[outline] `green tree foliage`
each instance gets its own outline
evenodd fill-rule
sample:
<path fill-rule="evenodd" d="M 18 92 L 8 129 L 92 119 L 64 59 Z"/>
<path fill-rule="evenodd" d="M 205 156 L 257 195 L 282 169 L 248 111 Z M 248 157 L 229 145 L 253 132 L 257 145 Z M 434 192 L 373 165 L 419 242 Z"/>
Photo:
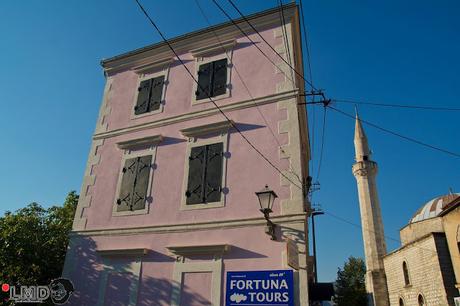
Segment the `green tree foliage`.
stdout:
<path fill-rule="evenodd" d="M 367 306 L 367 296 L 365 286 L 365 275 L 366 269 L 364 261 L 362 258 L 356 258 L 351 256 L 344 265 L 343 270 L 339 268 L 337 275 L 335 295 L 334 301 L 336 302 L 338 306 Z"/>
<path fill-rule="evenodd" d="M 7 212 L 0 219 L 0 283 L 5 283 L 13 285 L 47 285 L 53 279 L 61 275 L 68 242 L 68 234 L 71 229 L 74 215 L 78 200 L 78 196 L 74 190 L 67 195 L 63 206 L 55 206 L 45 209 L 37 203 L 31 203 L 26 207 L 18 210 L 13 213 Z"/>

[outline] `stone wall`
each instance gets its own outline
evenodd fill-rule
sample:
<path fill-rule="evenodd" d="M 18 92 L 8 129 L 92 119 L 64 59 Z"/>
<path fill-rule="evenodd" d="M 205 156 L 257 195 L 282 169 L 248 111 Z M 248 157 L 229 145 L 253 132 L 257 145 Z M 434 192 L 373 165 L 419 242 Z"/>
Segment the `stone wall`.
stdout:
<path fill-rule="evenodd" d="M 446 236 L 449 248 L 450 253 L 450 257 L 455 274 L 456 278 L 457 296 L 460 294 L 460 246 L 459 248 L 460 240 L 460 206 L 457 207 L 442 217 Z"/>
<path fill-rule="evenodd" d="M 386 273 L 390 301 L 390 305 L 398 306 L 400 297 L 404 300 L 404 305 L 409 306 L 411 305 L 418 306 L 417 300 L 420 293 L 424 297 L 426 305 L 453 305 L 453 299 L 447 296 L 444 282 L 446 275 L 443 277 L 442 273 L 446 268 L 442 258 L 448 256 L 447 247 L 440 247 L 445 242 L 445 238 L 444 234 L 429 234 L 412 243 L 408 244 L 384 257 L 384 265 Z M 405 260 L 408 266 L 410 285 L 405 285 L 402 265 Z"/>
<path fill-rule="evenodd" d="M 433 232 L 444 232 L 442 221 L 442 219 L 438 217 L 439 218 L 434 218 L 421 221 L 413 223 L 410 223 L 401 229 L 400 234 L 401 241 L 402 245 L 405 245 Z"/>

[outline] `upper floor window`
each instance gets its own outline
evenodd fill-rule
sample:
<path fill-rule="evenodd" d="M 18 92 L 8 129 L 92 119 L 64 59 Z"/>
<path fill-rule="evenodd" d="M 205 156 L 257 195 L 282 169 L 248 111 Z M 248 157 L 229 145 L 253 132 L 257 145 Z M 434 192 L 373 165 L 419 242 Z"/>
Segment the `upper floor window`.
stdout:
<path fill-rule="evenodd" d="M 202 64 L 199 66 L 198 75 L 198 83 L 195 94 L 197 101 L 211 97 L 219 96 L 227 93 L 228 70 L 228 61 L 226 57 L 222 59 Z"/>
<path fill-rule="evenodd" d="M 146 208 L 145 204 L 150 173 L 152 162 L 152 155 L 145 155 L 147 156 L 142 156 L 126 159 L 121 174 L 121 184 L 118 198 L 116 202 L 118 206 L 117 208 L 117 212 L 124 211 L 132 211 Z"/>
<path fill-rule="evenodd" d="M 225 201 L 228 190 L 226 186 L 226 181 L 227 159 L 229 155 L 228 147 L 229 131 L 232 126 L 233 122 L 223 121 L 204 125 L 182 129 L 181 132 L 188 140 L 187 148 L 185 158 L 184 171 L 183 194 L 181 204 L 181 210 L 204 209 L 222 207 L 225 205 Z"/>
<path fill-rule="evenodd" d="M 124 150 L 116 191 L 116 196 L 112 215 L 116 216 L 120 216 L 136 214 L 147 214 L 152 191 L 151 189 L 153 177 L 153 171 L 155 160 L 156 146 L 162 139 L 162 135 L 157 135 L 117 143 L 118 148 Z"/>
<path fill-rule="evenodd" d="M 161 105 L 163 98 L 163 89 L 165 81 L 165 76 L 161 75 L 153 78 L 141 80 L 138 89 L 136 104 L 134 107 L 134 114 L 139 115 L 155 111 L 160 110 Z"/>
<path fill-rule="evenodd" d="M 407 263 L 404 261 L 402 266 L 403 270 L 404 281 L 406 286 L 409 285 L 410 285 L 410 281 L 409 274 L 408 270 Z"/>
<path fill-rule="evenodd" d="M 203 204 L 213 202 L 218 202 L 221 200 L 222 182 L 223 150 L 223 143 L 221 142 L 191 148 L 189 159 L 189 164 L 188 183 L 186 193 L 186 205 L 197 204 Z"/>

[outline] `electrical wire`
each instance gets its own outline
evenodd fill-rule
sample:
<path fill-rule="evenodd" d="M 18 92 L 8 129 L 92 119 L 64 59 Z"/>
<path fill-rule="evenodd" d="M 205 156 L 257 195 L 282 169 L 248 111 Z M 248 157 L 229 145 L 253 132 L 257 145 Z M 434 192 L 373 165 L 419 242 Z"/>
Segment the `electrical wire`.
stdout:
<path fill-rule="evenodd" d="M 250 146 L 273 168 L 289 181 L 296 187 L 303 191 L 303 187 L 298 185 L 293 182 L 285 175 L 273 164 L 250 142 L 233 122 L 228 117 L 220 108 L 210 96 L 208 95 L 209 100 L 212 102 L 219 111 L 225 118 Z M 163 40 L 168 46 L 180 62 L 187 72 L 197 84 L 202 89 L 198 82 L 179 56 L 166 38 L 138 0 L 135 0 L 139 7 L 143 13 L 154 27 Z M 362 227 L 344 218 L 338 216 L 327 211 L 322 210 L 328 215 L 336 219 L 356 227 L 362 229 Z M 328 107 L 345 115 L 350 117 L 350 115 L 335 108 L 329 105 Z M 451 152 L 440 149 L 438 149 L 446 153 L 452 154 L 456 156 L 460 156 Z M 401 243 L 399 240 L 391 237 L 385 236 L 387 238 Z M 374 127 L 380 128 L 363 120 L 359 120 Z M 374 231 L 367 229 L 363 229 L 366 231 L 372 232 Z M 428 249 L 425 250 L 436 252 L 435 251 Z M 389 132 L 393 134 L 394 133 L 390 131 L 384 130 Z M 423 145 L 431 147 L 431 146 L 424 144 Z"/>
<path fill-rule="evenodd" d="M 301 15 L 303 31 L 304 32 L 305 40 L 306 48 L 305 46 L 307 57 L 307 61 L 310 79 L 311 84 L 313 84 L 313 78 L 311 66 L 310 46 L 308 40 L 308 34 L 307 29 L 305 25 L 305 20 L 303 7 L 302 2 L 302 0 L 300 0 L 299 3 Z M 312 91 L 314 88 L 315 87 L 312 87 Z"/>
<path fill-rule="evenodd" d="M 283 41 L 287 60 L 288 60 L 289 64 L 292 64 L 291 54 L 289 44 L 289 40 L 286 27 L 286 23 L 284 13 L 283 5 L 282 0 L 278 0 L 280 17 L 280 22 L 282 26 L 283 37 Z M 294 78 L 292 71 L 291 69 L 290 71 L 291 79 L 293 80 Z M 295 84 L 292 80 L 292 84 L 293 88 L 295 88 Z"/>
<path fill-rule="evenodd" d="M 363 231 L 366 231 L 372 233 L 376 233 L 376 232 L 370 229 L 364 228 L 360 225 L 348 220 L 344 218 L 324 210 L 323 211 L 324 213 L 329 216 L 344 223 L 345 223 L 360 229 Z M 404 246 L 401 240 L 384 234 L 384 237 L 389 240 L 399 243 L 400 247 L 397 249 L 399 249 Z M 425 248 L 416 245 L 412 245 L 415 247 L 421 250 L 428 251 L 438 255 L 437 251 L 431 249 Z M 460 256 L 453 254 L 450 255 L 454 257 L 460 258 Z"/>
<path fill-rule="evenodd" d="M 280 67 L 271 59 L 270 58 L 249 36 L 227 13 L 215 0 L 212 0 L 216 5 L 224 14 L 238 29 L 261 53 L 264 57 L 282 73 L 284 74 L 286 78 L 292 82 L 294 82 L 294 80 L 289 77 L 284 70 Z"/>
<path fill-rule="evenodd" d="M 316 90 L 315 86 L 309 81 L 291 65 L 285 60 L 283 56 L 282 56 L 275 50 L 271 44 L 267 42 L 267 41 L 252 24 L 246 17 L 238 8 L 234 3 L 232 0 L 227 0 L 253 30 L 267 45 L 282 61 L 288 65 L 291 70 L 301 78 L 308 84 L 313 88 Z M 216 1 L 217 0 L 212 0 L 227 17 L 230 21 L 236 25 L 234 21 L 228 14 Z M 246 36 L 247 36 L 244 32 L 242 33 Z M 241 29 L 239 26 L 237 28 Z"/>
<path fill-rule="evenodd" d="M 325 135 L 326 125 L 327 111 L 327 107 L 324 107 L 323 119 L 322 130 L 321 143 L 321 147 L 319 161 L 317 176 L 317 181 L 319 181 L 320 174 L 321 172 L 321 168 L 323 157 L 324 151 Z"/>
<path fill-rule="evenodd" d="M 275 165 L 258 149 L 249 140 L 242 132 L 238 127 L 222 110 L 207 92 L 201 86 L 189 69 L 182 60 L 169 42 L 165 37 L 161 31 L 139 1 L 140 0 L 133 0 L 136 2 L 143 13 L 150 22 L 167 45 L 177 58 L 181 64 L 200 89 L 205 92 L 208 98 L 222 115 L 241 136 L 257 154 L 258 154 L 274 169 L 281 175 L 294 185 L 303 191 L 303 187 L 296 184 Z"/>
<path fill-rule="evenodd" d="M 435 146 L 418 140 L 407 136 L 405 136 L 399 133 L 389 130 L 378 125 L 362 119 L 361 118 L 357 118 L 357 120 L 368 125 L 377 129 L 393 135 L 406 140 L 417 144 L 426 147 L 439 151 L 452 156 L 459 157 L 460 157 L 460 154 L 440 148 Z M 328 105 L 328 107 L 336 112 L 353 119 L 356 119 L 356 117 L 351 114 L 345 112 L 334 107 L 330 105 Z"/>
<path fill-rule="evenodd" d="M 447 111 L 460 111 L 460 108 L 441 107 L 433 106 L 408 105 L 406 104 L 394 104 L 382 103 L 368 102 L 352 100 L 338 99 L 332 99 L 333 102 L 344 103 L 356 104 L 361 105 L 380 106 L 384 107 L 405 108 L 419 109 L 426 110 Z"/>
<path fill-rule="evenodd" d="M 302 0 L 299 1 L 301 20 L 301 26 L 303 29 L 304 37 L 305 37 L 304 41 L 307 58 L 307 64 L 309 75 L 310 83 L 314 85 L 311 64 L 310 46 L 309 42 L 307 29 L 305 25 L 305 17 L 303 7 Z M 314 164 L 313 162 L 315 154 L 314 155 L 315 141 L 316 108 L 312 108 L 311 138 L 310 159 L 311 157 L 311 173 L 314 173 Z M 315 88 L 311 87 L 311 92 L 313 92 Z M 315 96 L 313 96 L 312 101 L 315 102 Z"/>
<path fill-rule="evenodd" d="M 232 62 L 232 67 L 235 71 L 242 84 L 259 113 L 263 120 L 266 126 L 269 130 L 272 136 L 277 143 L 282 153 L 286 153 L 282 146 L 282 145 L 276 136 L 273 130 L 259 107 L 259 104 L 255 100 L 247 85 L 244 81 L 238 69 L 236 64 Z M 203 16 L 211 30 L 214 36 L 218 42 L 221 48 L 224 52 L 228 60 L 230 61 L 230 58 L 220 38 L 211 26 L 211 23 L 204 10 L 200 4 L 199 5 L 199 0 L 195 0 L 195 2 L 202 16 Z M 293 174 L 298 180 L 300 184 L 303 184 L 302 180 L 301 180 L 299 175 L 292 169 L 291 165 L 289 165 L 289 172 Z"/>
<path fill-rule="evenodd" d="M 279 54 L 273 47 L 260 33 L 252 24 L 246 17 L 238 8 L 232 0 L 227 0 L 253 30 L 267 45 L 282 61 L 288 65 L 291 70 L 301 78 L 305 81 L 304 82 L 311 86 L 311 87 L 314 91 L 317 88 L 300 73 L 288 62 L 284 58 L 284 57 Z M 216 0 L 212 0 L 223 14 L 242 32 L 242 34 L 249 38 L 248 36 L 229 15 L 217 2 Z M 261 51 L 260 47 L 259 49 L 258 47 L 259 51 Z"/>

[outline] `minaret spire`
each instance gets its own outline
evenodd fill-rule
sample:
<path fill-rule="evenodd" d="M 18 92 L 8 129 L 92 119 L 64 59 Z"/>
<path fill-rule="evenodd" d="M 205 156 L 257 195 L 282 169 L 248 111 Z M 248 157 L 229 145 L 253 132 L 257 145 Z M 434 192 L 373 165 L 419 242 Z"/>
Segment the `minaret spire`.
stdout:
<path fill-rule="evenodd" d="M 353 166 L 353 173 L 357 181 L 361 217 L 366 267 L 366 288 L 369 298 L 369 305 L 382 306 L 389 306 L 388 292 L 385 273 L 383 263 L 383 257 L 386 253 L 386 246 L 380 206 L 376 184 L 377 163 L 371 160 L 371 152 L 369 148 L 368 140 L 356 109 L 355 134 L 354 133 L 355 156 L 356 163 Z"/>
<path fill-rule="evenodd" d="M 355 158 L 357 162 L 359 161 L 370 160 L 370 157 L 371 153 L 369 148 L 368 143 L 367 137 L 362 126 L 362 123 L 359 117 L 357 110 L 356 109 L 355 130 L 354 140 L 355 150 Z"/>

